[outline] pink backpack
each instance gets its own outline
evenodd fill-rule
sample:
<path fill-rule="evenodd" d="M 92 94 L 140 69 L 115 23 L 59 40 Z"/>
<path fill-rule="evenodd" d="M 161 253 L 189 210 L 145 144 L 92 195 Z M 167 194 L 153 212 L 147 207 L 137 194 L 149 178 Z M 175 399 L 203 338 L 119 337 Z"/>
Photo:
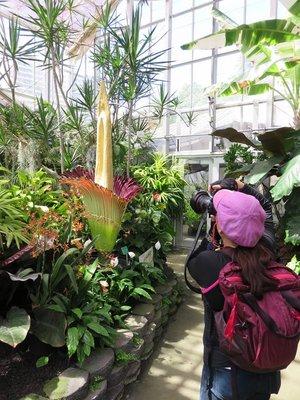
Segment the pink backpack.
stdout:
<path fill-rule="evenodd" d="M 219 280 L 209 288 L 203 290 L 207 292 L 218 284 L 225 298 L 223 310 L 215 313 L 216 328 L 218 332 L 220 349 L 231 358 L 234 363 L 243 369 L 255 372 L 270 372 L 286 368 L 295 358 L 300 335 L 300 277 L 287 267 L 277 263 L 273 263 L 268 267 L 270 274 L 278 280 L 277 290 L 273 290 L 265 293 L 262 299 L 258 300 L 255 296 L 250 293 L 249 286 L 244 284 L 241 275 L 241 268 L 233 262 L 229 262 L 220 272 Z"/>

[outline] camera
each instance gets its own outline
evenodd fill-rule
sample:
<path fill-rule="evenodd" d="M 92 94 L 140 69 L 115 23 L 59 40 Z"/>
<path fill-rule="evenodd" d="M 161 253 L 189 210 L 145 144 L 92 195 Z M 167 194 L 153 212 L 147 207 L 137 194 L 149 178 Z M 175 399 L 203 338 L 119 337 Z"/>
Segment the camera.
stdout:
<path fill-rule="evenodd" d="M 207 211 L 208 211 L 209 214 L 214 215 L 216 214 L 213 204 L 213 197 L 207 192 L 203 190 L 198 190 L 193 196 L 190 201 L 190 204 L 193 210 L 198 214 L 202 214 Z"/>
<path fill-rule="evenodd" d="M 193 210 L 198 214 L 202 214 L 207 211 L 209 215 L 216 215 L 216 211 L 213 204 L 213 197 L 217 190 L 220 189 L 236 190 L 238 189 L 236 180 L 232 178 L 225 178 L 225 179 L 217 181 L 211 184 L 212 189 L 215 185 L 220 187 L 216 190 L 212 190 L 210 194 L 204 190 L 200 190 L 196 192 L 190 200 L 190 204 Z"/>

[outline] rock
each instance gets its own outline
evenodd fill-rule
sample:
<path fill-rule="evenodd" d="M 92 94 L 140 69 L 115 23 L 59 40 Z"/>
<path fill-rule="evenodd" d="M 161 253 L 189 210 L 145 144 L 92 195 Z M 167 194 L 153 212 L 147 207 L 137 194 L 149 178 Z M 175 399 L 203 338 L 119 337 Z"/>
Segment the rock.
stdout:
<path fill-rule="evenodd" d="M 134 335 L 131 331 L 123 329 L 119 329 L 118 331 L 117 329 L 117 338 L 115 342 L 114 348 L 117 349 L 122 349 L 122 350 L 126 351 L 130 345 L 131 340 L 132 340 Z"/>
<path fill-rule="evenodd" d="M 178 282 L 176 278 L 174 278 L 170 280 L 165 283 L 166 285 L 171 287 L 172 289 L 175 288 Z"/>
<path fill-rule="evenodd" d="M 112 368 L 114 361 L 114 351 L 109 348 L 105 349 L 100 349 L 93 351 L 91 355 L 86 359 L 81 367 L 84 370 L 88 371 L 92 377 L 99 376 L 106 377 Z"/>
<path fill-rule="evenodd" d="M 135 361 L 129 365 L 129 367 L 125 381 L 125 385 L 127 385 L 135 381 L 137 378 L 140 372 L 141 368 L 141 362 L 139 361 Z"/>
<path fill-rule="evenodd" d="M 155 336 L 155 329 L 146 333 L 148 334 L 144 336 L 144 340 L 145 344 L 146 345 L 151 342 L 152 342 Z"/>
<path fill-rule="evenodd" d="M 84 400 L 104 400 L 104 397 L 107 390 L 107 382 L 106 380 L 102 380 L 104 381 L 100 382 L 101 385 L 98 389 L 92 390 L 91 389 L 88 395 Z"/>
<path fill-rule="evenodd" d="M 153 321 L 156 325 L 156 327 L 159 327 L 161 324 L 162 314 L 161 310 L 158 310 L 155 314 L 154 320 Z"/>
<path fill-rule="evenodd" d="M 47 400 L 46 398 L 36 394 L 31 393 L 33 394 L 30 394 L 26 396 L 21 398 L 20 400 Z"/>
<path fill-rule="evenodd" d="M 129 327 L 129 329 L 136 333 L 138 333 L 142 336 L 147 330 L 148 326 L 148 320 L 144 316 L 136 315 L 130 315 L 126 317 L 124 321 L 127 326 Z"/>
<path fill-rule="evenodd" d="M 143 303 L 150 304 L 151 304 L 155 305 L 155 309 L 157 304 L 160 304 L 162 300 L 162 296 L 160 294 L 156 293 L 152 294 L 151 295 L 151 299 L 145 299 L 144 298 Z"/>
<path fill-rule="evenodd" d="M 118 385 L 119 383 L 124 381 L 126 378 L 128 369 L 128 365 L 126 364 L 122 364 L 120 365 L 115 365 L 110 373 L 108 377 L 108 386 L 111 387 Z"/>
<path fill-rule="evenodd" d="M 155 338 L 160 338 L 163 332 L 163 327 L 162 326 L 158 328 L 155 333 Z"/>
<path fill-rule="evenodd" d="M 162 317 L 164 317 L 168 314 L 169 310 L 169 305 L 165 305 L 167 304 L 163 305 L 161 309 L 161 313 Z"/>
<path fill-rule="evenodd" d="M 168 296 L 172 291 L 172 286 L 166 284 L 164 284 L 159 285 L 154 288 L 156 292 L 162 296 L 163 298 Z"/>
<path fill-rule="evenodd" d="M 137 345 L 133 343 L 132 343 L 130 348 L 129 349 L 129 353 L 138 357 L 143 353 L 144 345 L 145 343 L 143 339 L 140 339 L 140 343 Z"/>
<path fill-rule="evenodd" d="M 108 389 L 107 391 L 104 399 L 107 400 L 119 400 L 122 398 L 124 390 L 124 383 L 120 383 L 120 384 Z"/>
<path fill-rule="evenodd" d="M 47 382 L 44 386 L 43 390 L 50 400 L 56 400 L 60 399 L 69 400 L 77 400 L 81 399 L 86 396 L 88 391 L 89 373 L 84 370 L 76 368 L 69 368 L 64 371 L 57 377 Z"/>
<path fill-rule="evenodd" d="M 153 320 L 155 312 L 155 309 L 153 304 L 145 304 L 141 303 L 141 304 L 136 305 L 131 312 L 132 312 L 133 315 L 138 315 L 146 317 L 149 322 L 150 322 Z"/>
<path fill-rule="evenodd" d="M 153 350 L 154 346 L 154 342 L 151 342 L 147 344 L 144 348 L 143 355 L 147 355 L 149 352 Z"/>
<path fill-rule="evenodd" d="M 164 316 L 163 315 L 161 322 L 163 328 L 164 328 L 166 324 L 167 324 L 169 319 L 169 315 L 168 314 Z"/>
<path fill-rule="evenodd" d="M 176 304 L 172 306 L 171 306 L 169 310 L 169 315 L 174 315 L 176 313 L 177 309 L 177 305 Z"/>

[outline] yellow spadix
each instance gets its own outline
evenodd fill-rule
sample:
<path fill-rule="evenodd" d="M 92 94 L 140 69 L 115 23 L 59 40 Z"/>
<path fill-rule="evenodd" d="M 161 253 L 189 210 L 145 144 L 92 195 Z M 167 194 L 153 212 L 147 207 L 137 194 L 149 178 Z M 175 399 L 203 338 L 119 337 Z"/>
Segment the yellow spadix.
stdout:
<path fill-rule="evenodd" d="M 96 156 L 95 177 L 95 183 L 110 190 L 113 190 L 113 166 L 112 143 L 112 127 L 110 114 L 110 110 L 106 88 L 103 80 L 100 84 L 98 109 L 97 132 Z"/>

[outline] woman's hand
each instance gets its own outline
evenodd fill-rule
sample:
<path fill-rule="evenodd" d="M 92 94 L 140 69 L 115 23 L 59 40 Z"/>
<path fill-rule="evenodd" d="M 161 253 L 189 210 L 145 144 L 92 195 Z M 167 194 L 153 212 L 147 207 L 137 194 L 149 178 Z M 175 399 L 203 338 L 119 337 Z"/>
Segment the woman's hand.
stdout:
<path fill-rule="evenodd" d="M 238 180 L 235 180 L 231 178 L 225 178 L 225 179 L 218 181 L 209 186 L 209 191 L 212 195 L 213 194 L 219 190 L 223 189 L 234 190 L 242 190 L 244 187 L 244 183 L 241 181 L 237 179 Z"/>

